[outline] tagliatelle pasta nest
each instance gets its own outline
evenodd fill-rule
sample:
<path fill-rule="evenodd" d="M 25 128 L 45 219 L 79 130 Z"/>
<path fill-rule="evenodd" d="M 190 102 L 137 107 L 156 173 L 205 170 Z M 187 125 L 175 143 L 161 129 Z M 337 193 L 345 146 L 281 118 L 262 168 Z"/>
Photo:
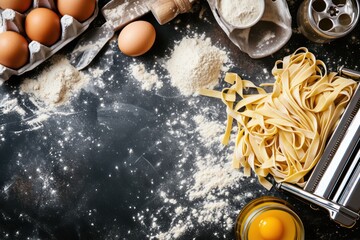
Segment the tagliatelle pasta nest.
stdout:
<path fill-rule="evenodd" d="M 231 87 L 224 89 L 220 92 L 206 89 L 201 89 L 200 94 L 213 97 L 221 98 L 227 107 L 227 125 L 222 144 L 228 144 L 233 127 L 233 123 L 235 119 L 238 127 L 233 162 L 236 168 L 244 168 L 245 175 L 251 175 L 251 168 L 258 177 L 261 184 L 269 190 L 273 185 L 265 178 L 271 173 L 276 182 L 288 182 L 303 186 L 306 181 L 304 177 L 316 164 L 322 155 L 327 140 L 336 127 L 339 119 L 351 97 L 356 87 L 356 81 L 339 76 L 335 72 L 327 73 L 326 65 L 305 48 L 299 48 L 295 53 L 276 62 L 272 72 L 275 78 L 275 82 L 271 84 L 264 84 L 258 87 L 248 80 L 243 80 L 235 73 L 226 74 L 225 81 L 231 84 Z M 258 94 L 245 94 L 246 89 L 255 89 Z M 266 92 L 263 86 L 272 86 L 272 92 Z"/>

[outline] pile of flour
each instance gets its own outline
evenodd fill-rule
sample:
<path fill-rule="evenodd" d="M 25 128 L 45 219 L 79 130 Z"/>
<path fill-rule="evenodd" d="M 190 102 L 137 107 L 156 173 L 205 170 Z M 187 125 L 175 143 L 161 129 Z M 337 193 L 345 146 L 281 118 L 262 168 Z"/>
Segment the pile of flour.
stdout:
<path fill-rule="evenodd" d="M 30 94 L 36 102 L 39 102 L 48 107 L 53 107 L 61 105 L 65 103 L 69 100 L 71 96 L 75 94 L 84 86 L 88 83 L 90 77 L 79 71 L 72 66 L 65 56 L 58 55 L 60 56 L 54 56 L 50 63 L 52 63 L 50 67 L 44 69 L 39 75 L 34 78 L 28 78 L 23 81 L 20 87 L 20 89 L 22 92 Z"/>
<path fill-rule="evenodd" d="M 196 35 L 193 37 L 184 37 L 175 47 L 170 57 L 166 62 L 165 66 L 170 75 L 171 85 L 177 88 L 182 95 L 189 96 L 195 93 L 202 88 L 214 88 L 218 83 L 221 71 L 227 71 L 226 63 L 228 62 L 228 58 L 226 52 L 213 45 L 212 44 L 210 38 L 207 38 L 203 35 L 200 36 Z"/>
<path fill-rule="evenodd" d="M 131 76 L 141 84 L 141 89 L 144 90 L 149 91 L 153 89 L 160 89 L 163 85 L 163 78 L 166 77 L 170 79 L 170 84 L 178 89 L 180 93 L 185 96 L 190 96 L 197 93 L 197 91 L 203 88 L 213 89 L 219 82 L 219 79 L 222 73 L 228 71 L 230 64 L 230 62 L 225 51 L 212 44 L 210 38 L 206 38 L 205 35 L 201 35 L 193 34 L 191 37 L 187 36 L 177 43 L 168 56 L 164 58 L 164 63 L 159 66 L 162 69 L 154 69 L 148 70 L 142 62 L 136 61 L 128 66 L 128 70 Z M 165 69 L 165 75 L 158 72 L 163 73 Z"/>

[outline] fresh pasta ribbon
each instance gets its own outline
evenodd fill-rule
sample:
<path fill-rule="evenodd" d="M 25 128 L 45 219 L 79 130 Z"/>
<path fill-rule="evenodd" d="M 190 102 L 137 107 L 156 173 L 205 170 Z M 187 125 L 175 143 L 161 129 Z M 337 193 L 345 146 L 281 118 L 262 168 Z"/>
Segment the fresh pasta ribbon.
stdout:
<path fill-rule="evenodd" d="M 269 190 L 273 186 L 266 178 L 270 173 L 277 182 L 288 182 L 303 186 L 306 182 L 305 176 L 318 162 L 324 150 L 326 141 L 334 130 L 339 119 L 351 97 L 356 87 L 356 82 L 351 79 L 344 78 L 334 73 L 327 73 L 326 65 L 305 48 L 298 48 L 293 54 L 275 62 L 272 72 L 276 82 L 257 87 L 250 81 L 241 79 L 236 73 L 227 73 L 224 80 L 232 86 L 219 92 L 214 90 L 204 89 L 200 90 L 200 94 L 213 97 L 220 98 L 226 106 L 227 124 L 222 143 L 227 144 L 229 143 L 235 119 L 237 126 L 233 164 L 235 168 L 243 168 L 245 175 L 251 175 L 251 168 L 258 177 L 260 183 Z M 272 87 L 272 92 L 267 92 L 261 87 L 265 86 Z M 249 89 L 256 90 L 256 94 L 247 94 Z"/>

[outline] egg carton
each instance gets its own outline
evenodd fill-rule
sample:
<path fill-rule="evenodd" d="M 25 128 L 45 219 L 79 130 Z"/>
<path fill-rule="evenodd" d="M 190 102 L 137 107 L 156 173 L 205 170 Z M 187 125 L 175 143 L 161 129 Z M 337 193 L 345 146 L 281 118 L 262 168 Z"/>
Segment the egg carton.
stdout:
<path fill-rule="evenodd" d="M 0 81 L 5 81 L 14 75 L 19 75 L 32 70 L 57 52 L 66 45 L 77 37 L 87 29 L 92 21 L 95 19 L 99 11 L 98 4 L 98 0 L 97 0 L 95 10 L 92 16 L 82 23 L 78 21 L 71 16 L 67 15 L 62 16 L 60 20 L 61 26 L 61 38 L 56 43 L 49 47 L 42 44 L 36 41 L 31 41 L 28 46 L 29 50 L 29 60 L 27 64 L 18 69 L 11 69 L 0 64 Z M 10 9 L 6 9 L 0 12 L 0 31 L 14 31 L 19 33 L 26 37 L 24 26 L 23 24 L 26 16 L 32 8 L 37 8 L 41 7 L 50 9 L 57 12 L 57 8 L 55 4 L 54 0 L 33 0 L 33 6 L 26 13 L 22 14 Z"/>

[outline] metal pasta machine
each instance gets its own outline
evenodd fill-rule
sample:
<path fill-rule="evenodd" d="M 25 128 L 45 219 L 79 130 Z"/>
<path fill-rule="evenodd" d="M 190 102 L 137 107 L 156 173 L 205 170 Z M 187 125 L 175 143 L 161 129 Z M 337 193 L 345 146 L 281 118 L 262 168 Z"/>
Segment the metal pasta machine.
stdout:
<path fill-rule="evenodd" d="M 350 227 L 354 226 L 360 215 L 360 163 L 359 165 L 360 151 L 360 89 L 359 84 L 340 120 L 338 125 L 329 140 L 322 156 L 310 175 L 304 188 L 300 188 L 294 185 L 286 183 L 277 184 L 277 188 L 291 193 L 302 199 L 307 200 L 312 205 L 324 208 L 329 212 L 330 218 L 342 226 L 351 228 Z M 355 71 L 341 67 L 339 73 L 356 80 L 360 80 L 360 72 Z"/>

